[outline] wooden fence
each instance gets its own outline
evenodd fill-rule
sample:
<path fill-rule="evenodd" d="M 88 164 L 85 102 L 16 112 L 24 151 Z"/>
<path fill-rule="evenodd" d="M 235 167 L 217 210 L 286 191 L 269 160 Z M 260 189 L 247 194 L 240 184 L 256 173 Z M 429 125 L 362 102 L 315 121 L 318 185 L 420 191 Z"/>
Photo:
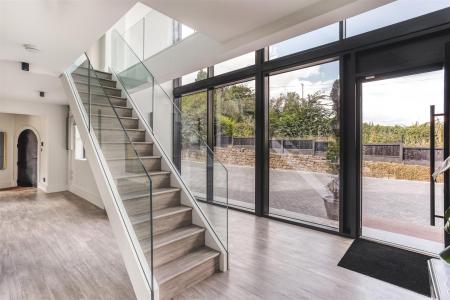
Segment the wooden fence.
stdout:
<path fill-rule="evenodd" d="M 401 162 L 415 164 L 428 164 L 430 156 L 430 150 L 426 147 L 407 147 L 400 143 L 393 143 L 389 144 L 367 144 L 363 146 L 363 150 L 364 160 L 368 161 Z M 302 140 L 298 139 L 273 139 L 269 141 L 269 147 L 270 151 L 278 153 L 286 153 L 324 156 L 326 154 L 329 144 L 327 141 L 320 141 L 309 139 Z M 253 148 L 255 144 L 255 138 L 245 138 L 225 136 L 221 136 L 216 139 L 216 146 L 220 147 L 235 146 L 246 148 Z M 443 161 L 443 148 L 435 148 L 435 155 L 436 161 Z M 184 148 L 192 148 L 196 145 L 185 145 Z"/>

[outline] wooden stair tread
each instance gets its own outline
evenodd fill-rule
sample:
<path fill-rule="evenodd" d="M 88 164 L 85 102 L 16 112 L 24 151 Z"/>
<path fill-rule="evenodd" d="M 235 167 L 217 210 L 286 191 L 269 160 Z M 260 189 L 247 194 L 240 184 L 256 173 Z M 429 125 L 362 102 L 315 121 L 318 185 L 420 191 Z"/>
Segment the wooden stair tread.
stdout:
<path fill-rule="evenodd" d="M 104 131 L 102 130 L 115 131 L 125 131 L 121 128 L 98 128 L 94 127 L 94 130 L 100 130 Z M 147 130 L 143 129 L 126 128 L 124 129 L 127 131 L 133 131 L 140 132 L 144 132 Z"/>
<path fill-rule="evenodd" d="M 81 65 L 79 66 L 78 67 L 79 70 L 80 68 L 83 69 L 87 70 L 91 69 L 91 70 L 96 72 L 105 74 L 113 76 L 112 75 L 112 73 L 99 70 L 96 70 L 92 68 L 89 68 Z M 73 73 L 78 74 L 76 71 Z"/>
<path fill-rule="evenodd" d="M 89 86 L 89 85 L 93 87 L 104 88 L 114 90 L 123 91 L 119 88 L 106 86 L 94 84 L 90 83 L 92 84 L 76 81 L 73 82 L 77 85 L 85 85 Z M 95 78 L 95 80 L 103 80 L 100 78 Z"/>
<path fill-rule="evenodd" d="M 192 208 L 187 206 L 183 206 L 179 206 L 171 207 L 158 210 L 156 210 L 153 214 L 153 219 L 155 219 L 162 218 L 192 210 Z M 134 215 L 130 216 L 131 223 L 134 225 L 141 223 L 146 222 L 150 220 L 150 215 L 149 213 L 146 213 L 142 214 Z"/>
<path fill-rule="evenodd" d="M 166 282 L 184 273 L 205 262 L 218 256 L 220 253 L 207 247 L 203 247 L 186 255 L 160 266 L 155 269 L 155 275 L 157 279 L 159 286 Z"/>
<path fill-rule="evenodd" d="M 159 195 L 167 193 L 171 193 L 180 191 L 182 189 L 171 187 L 167 187 L 169 188 L 161 188 L 155 189 L 152 191 L 152 195 Z M 150 195 L 149 193 L 144 194 L 142 193 L 131 193 L 133 194 L 129 194 L 124 197 L 122 197 L 123 202 L 124 201 L 140 198 L 146 197 Z"/>
<path fill-rule="evenodd" d="M 122 109 L 126 109 L 131 110 L 134 108 L 122 106 L 112 105 L 106 104 L 92 103 L 91 103 L 91 106 L 97 106 L 108 107 L 112 107 Z M 86 104 L 88 103 L 83 103 Z"/>
<path fill-rule="evenodd" d="M 117 118 L 117 116 L 113 115 L 108 115 L 98 114 L 92 113 L 91 115 L 93 116 L 105 118 Z M 135 117 L 119 116 L 120 120 L 121 119 L 138 120 L 139 120 L 139 119 Z"/>
<path fill-rule="evenodd" d="M 72 74 L 76 74 L 75 75 L 87 78 L 89 78 L 89 75 L 77 73 L 75 72 Z M 100 80 L 108 81 L 113 82 L 117 82 L 117 81 L 112 79 L 100 78 Z M 113 74 L 102 72 L 104 71 L 100 71 L 94 70 L 94 71 L 103 73 L 111 75 Z M 93 77 L 91 76 L 90 76 L 91 78 Z"/>
<path fill-rule="evenodd" d="M 107 142 L 103 142 L 100 144 L 131 144 L 129 141 L 105 141 Z M 133 144 L 137 144 L 140 145 L 144 144 L 153 145 L 153 142 L 151 141 L 147 141 L 139 142 L 135 141 L 133 142 L 132 143 Z"/>
<path fill-rule="evenodd" d="M 127 101 L 127 98 L 121 96 L 111 95 L 100 94 L 91 92 L 91 95 L 97 96 L 104 97 L 116 98 L 124 101 Z M 79 91 L 80 94 L 90 94 L 87 92 Z"/>
<path fill-rule="evenodd" d="M 205 231 L 205 229 L 201 227 L 194 225 L 189 225 L 156 235 L 154 236 L 153 240 L 153 244 L 154 250 L 178 241 L 191 236 Z M 140 241 L 141 246 L 144 253 L 150 252 L 151 248 L 151 238 L 147 238 Z"/>
<path fill-rule="evenodd" d="M 120 157 L 122 158 L 108 158 L 107 161 L 114 161 L 131 160 L 138 160 L 138 158 L 137 157 L 133 157 L 129 158 L 125 157 L 126 158 Z M 150 159 L 160 159 L 163 157 L 159 156 L 139 156 L 139 158 L 143 160 Z"/>
<path fill-rule="evenodd" d="M 143 172 L 141 173 L 135 174 L 137 173 L 125 173 L 116 175 L 115 178 L 116 180 L 121 179 L 137 178 L 142 177 L 147 177 L 147 174 Z M 164 175 L 168 175 L 172 172 L 168 171 L 151 171 L 147 173 L 151 176 Z"/>

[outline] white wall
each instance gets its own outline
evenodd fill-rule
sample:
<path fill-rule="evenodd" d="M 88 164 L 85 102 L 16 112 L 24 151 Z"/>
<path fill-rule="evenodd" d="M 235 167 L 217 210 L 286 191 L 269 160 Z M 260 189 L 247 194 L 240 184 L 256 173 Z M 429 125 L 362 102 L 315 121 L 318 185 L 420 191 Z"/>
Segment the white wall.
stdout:
<path fill-rule="evenodd" d="M 39 153 L 38 187 L 47 192 L 52 192 L 63 191 L 67 189 L 67 161 L 66 138 L 66 126 L 67 106 L 41 103 L 21 101 L 15 101 L 0 99 L 0 113 L 27 115 L 17 117 L 17 122 L 14 129 L 14 141 L 12 145 L 14 151 L 18 132 L 23 128 L 33 128 L 38 134 L 39 142 L 44 142 Z"/>
<path fill-rule="evenodd" d="M 69 162 L 68 186 L 68 190 L 77 195 L 87 200 L 100 208 L 105 208 L 99 192 L 97 186 L 95 179 L 93 176 L 89 163 L 87 159 L 81 160 L 75 158 L 75 123 L 71 115 L 69 123 L 70 125 L 69 138 L 70 148 L 68 156 Z"/>
<path fill-rule="evenodd" d="M 0 131 L 7 132 L 7 162 L 5 170 L 0 170 L 0 188 L 12 187 L 17 185 L 17 150 L 16 145 L 19 134 L 25 129 L 31 129 L 37 133 L 38 143 L 44 142 L 38 153 L 38 187 L 46 192 L 55 192 L 68 190 L 99 207 L 104 208 L 103 204 L 88 162 L 84 160 L 75 160 L 73 150 L 73 133 L 74 127 L 69 122 L 69 152 L 66 143 L 66 125 L 68 110 L 68 106 L 32 102 L 0 100 Z"/>
<path fill-rule="evenodd" d="M 6 132 L 6 165 L 4 170 L 0 170 L 0 188 L 5 188 L 15 186 L 13 175 L 14 173 L 14 162 L 13 155 L 14 151 L 15 119 L 14 115 L 0 113 L 0 132 Z"/>

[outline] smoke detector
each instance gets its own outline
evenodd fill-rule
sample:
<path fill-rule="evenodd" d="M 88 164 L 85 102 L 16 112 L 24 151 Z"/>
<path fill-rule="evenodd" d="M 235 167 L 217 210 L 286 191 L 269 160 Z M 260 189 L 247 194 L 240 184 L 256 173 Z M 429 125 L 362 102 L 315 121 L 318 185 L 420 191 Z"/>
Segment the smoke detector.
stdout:
<path fill-rule="evenodd" d="M 39 49 L 37 48 L 38 47 L 32 44 L 23 44 L 24 49 L 29 52 L 36 53 L 34 52 L 39 52 Z"/>

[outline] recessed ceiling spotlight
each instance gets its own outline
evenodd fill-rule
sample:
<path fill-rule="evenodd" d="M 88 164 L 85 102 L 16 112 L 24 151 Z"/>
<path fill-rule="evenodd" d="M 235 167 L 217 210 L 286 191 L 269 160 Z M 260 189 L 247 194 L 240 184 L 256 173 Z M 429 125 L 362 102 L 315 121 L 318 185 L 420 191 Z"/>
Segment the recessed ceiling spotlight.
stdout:
<path fill-rule="evenodd" d="M 29 52 L 37 52 L 41 51 L 37 48 L 38 47 L 32 44 L 23 44 L 24 49 Z"/>

